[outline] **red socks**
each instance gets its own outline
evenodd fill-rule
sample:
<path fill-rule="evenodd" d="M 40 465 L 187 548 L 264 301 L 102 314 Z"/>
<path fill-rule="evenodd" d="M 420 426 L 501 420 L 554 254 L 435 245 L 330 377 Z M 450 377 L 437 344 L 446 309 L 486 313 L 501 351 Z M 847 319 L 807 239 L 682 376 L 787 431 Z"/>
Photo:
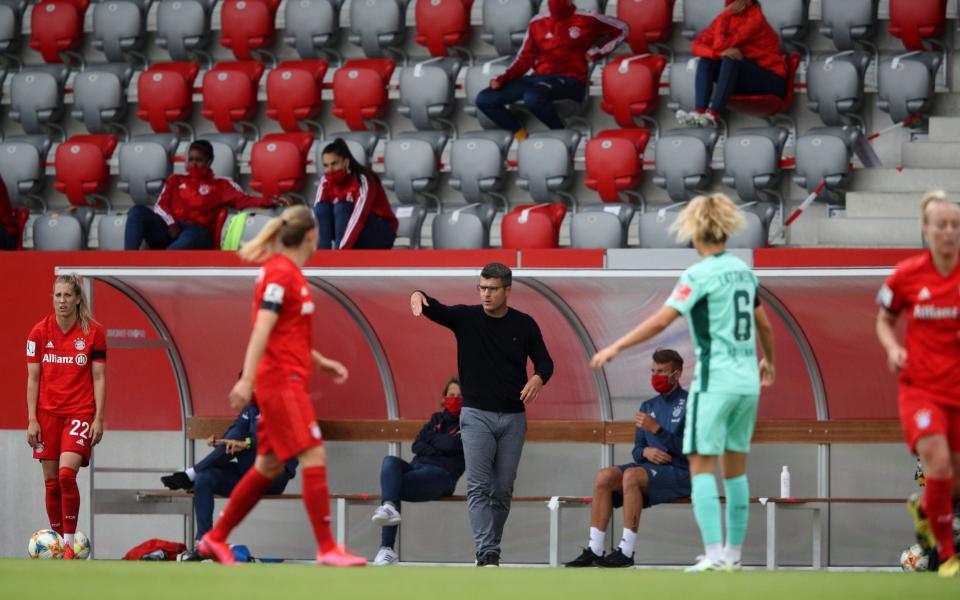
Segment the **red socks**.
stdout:
<path fill-rule="evenodd" d="M 222 515 L 208 534 L 213 540 L 222 542 L 226 540 L 229 534 L 247 515 L 258 502 L 272 481 L 259 473 L 255 468 L 251 468 L 241 479 L 233 491 Z"/>
<path fill-rule="evenodd" d="M 44 481 L 46 492 L 45 498 L 46 508 L 51 529 L 52 529 L 62 536 L 63 534 L 63 528 L 61 500 L 61 491 L 59 479 L 49 479 Z"/>
<path fill-rule="evenodd" d="M 324 553 L 337 547 L 331 532 L 330 523 L 329 492 L 327 484 L 327 470 L 325 466 L 303 468 L 303 493 L 304 503 L 315 534 L 320 551 Z"/>
<path fill-rule="evenodd" d="M 953 478 L 935 478 L 928 475 L 925 480 L 925 489 L 923 497 L 923 509 L 936 539 L 941 563 L 956 554 L 953 541 L 952 521 L 953 517 L 953 504 L 952 500 L 953 488 Z"/>
<path fill-rule="evenodd" d="M 80 504 L 80 493 L 76 482 L 77 472 L 71 468 L 61 467 L 59 470 L 59 483 L 62 508 L 62 524 L 63 534 L 73 534 L 76 532 L 77 520 Z M 50 504 L 49 495 L 48 497 L 48 511 Z"/>

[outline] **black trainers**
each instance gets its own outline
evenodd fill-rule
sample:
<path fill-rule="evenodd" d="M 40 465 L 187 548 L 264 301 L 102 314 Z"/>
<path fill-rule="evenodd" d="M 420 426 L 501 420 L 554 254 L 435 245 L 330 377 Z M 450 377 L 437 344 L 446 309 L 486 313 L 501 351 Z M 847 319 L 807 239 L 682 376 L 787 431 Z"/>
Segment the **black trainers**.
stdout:
<path fill-rule="evenodd" d="M 499 555 L 494 552 L 489 552 L 478 558 L 477 563 L 477 567 L 499 567 Z"/>
<path fill-rule="evenodd" d="M 582 549 L 582 553 L 575 559 L 564 564 L 565 567 L 577 568 L 601 566 L 601 563 L 604 557 L 596 555 L 589 547 Z"/>
<path fill-rule="evenodd" d="M 191 550 L 187 550 L 181 553 L 177 557 L 177 562 L 200 562 L 204 560 L 204 557 L 195 549 Z"/>
<path fill-rule="evenodd" d="M 185 472 L 179 471 L 167 476 L 163 476 L 160 478 L 163 485 L 171 490 L 176 490 L 180 489 L 189 491 L 193 489 L 194 485 Z"/>
<path fill-rule="evenodd" d="M 598 566 L 605 568 L 625 568 L 634 566 L 634 562 L 633 555 L 628 557 L 621 552 L 620 548 L 618 548 L 606 556 L 599 560 Z"/>

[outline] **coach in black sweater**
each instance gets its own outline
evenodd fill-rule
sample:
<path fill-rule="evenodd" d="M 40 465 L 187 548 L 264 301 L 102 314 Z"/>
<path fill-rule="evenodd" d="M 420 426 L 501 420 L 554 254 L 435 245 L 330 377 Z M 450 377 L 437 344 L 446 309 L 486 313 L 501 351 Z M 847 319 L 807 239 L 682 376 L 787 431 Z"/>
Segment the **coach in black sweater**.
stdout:
<path fill-rule="evenodd" d="M 456 336 L 458 367 L 463 396 L 460 424 L 465 460 L 469 518 L 473 532 L 478 566 L 499 566 L 500 542 L 510 508 L 514 483 L 527 429 L 525 405 L 534 402 L 553 371 L 553 362 L 546 348 L 539 327 L 531 316 L 506 306 L 513 279 L 510 269 L 501 263 L 490 263 L 483 268 L 478 287 L 482 304 L 446 306 L 421 291 L 414 292 L 409 299 L 414 316 L 424 315 L 431 320 L 452 330 Z M 534 365 L 533 375 L 527 376 L 528 356 Z"/>

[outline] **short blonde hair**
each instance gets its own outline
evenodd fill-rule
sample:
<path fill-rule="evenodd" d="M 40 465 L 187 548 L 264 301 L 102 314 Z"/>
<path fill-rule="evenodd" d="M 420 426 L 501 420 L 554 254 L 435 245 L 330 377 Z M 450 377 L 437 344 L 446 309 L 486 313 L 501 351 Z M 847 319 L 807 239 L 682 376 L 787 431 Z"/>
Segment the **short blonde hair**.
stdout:
<path fill-rule="evenodd" d="M 316 222 L 311 210 L 302 204 L 286 208 L 280 216 L 275 217 L 268 222 L 255 238 L 244 244 L 237 254 L 244 260 L 250 262 L 264 262 L 277 250 L 277 246 L 294 247 L 302 243 L 307 233 L 316 227 Z"/>
<path fill-rule="evenodd" d="M 921 225 L 927 225 L 928 221 L 928 217 L 927 213 L 928 209 L 931 205 L 945 203 L 957 207 L 957 204 L 951 201 L 944 190 L 932 190 L 925 193 L 921 201 Z"/>
<path fill-rule="evenodd" d="M 676 232 L 678 241 L 687 242 L 695 240 L 710 243 L 725 243 L 735 233 L 746 226 L 746 222 L 738 207 L 725 195 L 721 193 L 696 196 L 681 212 L 669 229 Z"/>

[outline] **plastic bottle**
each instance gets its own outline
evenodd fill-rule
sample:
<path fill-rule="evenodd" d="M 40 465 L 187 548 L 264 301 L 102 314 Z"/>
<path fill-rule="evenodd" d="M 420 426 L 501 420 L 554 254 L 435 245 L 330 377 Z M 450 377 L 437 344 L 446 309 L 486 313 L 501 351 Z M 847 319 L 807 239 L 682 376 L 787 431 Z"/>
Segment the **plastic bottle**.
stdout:
<path fill-rule="evenodd" d="M 780 475 L 780 498 L 791 498 L 790 485 L 790 475 L 789 470 L 787 466 L 783 466 L 782 471 Z"/>

